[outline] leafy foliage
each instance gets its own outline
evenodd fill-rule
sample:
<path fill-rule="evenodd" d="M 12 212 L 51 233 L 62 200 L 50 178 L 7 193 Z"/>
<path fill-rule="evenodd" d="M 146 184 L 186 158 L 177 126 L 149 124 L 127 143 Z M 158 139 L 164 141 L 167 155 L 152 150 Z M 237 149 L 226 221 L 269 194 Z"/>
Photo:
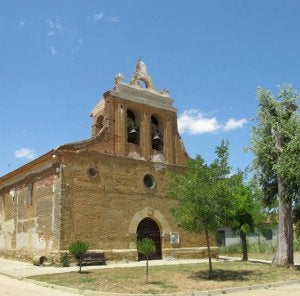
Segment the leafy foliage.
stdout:
<path fill-rule="evenodd" d="M 289 202 L 299 197 L 300 189 L 300 164 L 299 160 L 300 148 L 300 120 L 297 102 L 300 97 L 299 93 L 294 90 L 289 86 L 282 86 L 277 98 L 269 91 L 259 88 L 257 93 L 260 107 L 257 119 L 257 126 L 253 129 L 251 147 L 255 155 L 254 165 L 255 175 L 261 185 L 264 192 L 264 200 L 267 205 L 274 205 L 278 192 L 278 175 L 282 179 L 285 185 L 285 192 L 283 198 Z M 276 141 L 276 136 L 281 143 L 281 147 L 279 149 Z"/>
<path fill-rule="evenodd" d="M 197 155 L 195 159 L 189 159 L 186 170 L 184 174 L 176 174 L 172 175 L 172 191 L 169 195 L 178 201 L 178 207 L 174 208 L 173 212 L 179 223 L 179 226 L 188 231 L 198 233 L 202 233 L 206 227 L 210 231 L 215 231 L 223 220 L 225 212 L 224 210 L 229 204 L 228 194 L 230 190 L 228 185 L 230 168 L 227 163 L 228 157 L 228 144 L 222 142 L 221 146 L 216 148 L 216 152 L 218 157 L 211 165 L 207 165 L 201 156 Z"/>
<path fill-rule="evenodd" d="M 143 238 L 145 239 L 139 240 L 137 242 L 137 249 L 139 253 L 141 253 L 147 257 L 145 258 L 149 258 L 154 252 L 155 254 L 156 248 L 155 244 L 152 239 L 148 238 Z"/>
<path fill-rule="evenodd" d="M 258 227 L 262 225 L 266 218 L 267 217 L 263 214 L 261 202 L 255 196 L 251 184 L 243 184 L 243 176 L 241 172 L 235 176 L 235 184 L 233 194 L 231 200 L 231 205 L 227 213 L 227 222 L 230 226 L 234 232 L 239 234 L 242 242 L 243 254 L 243 260 L 248 261 L 247 238 L 247 233 L 254 233 L 256 227 Z"/>
<path fill-rule="evenodd" d="M 78 240 L 70 244 L 68 250 L 69 248 L 70 253 L 75 256 L 78 260 L 80 268 L 79 271 L 81 274 L 82 259 L 82 255 L 86 253 L 89 247 L 88 243 L 86 241 L 82 240 Z"/>
<path fill-rule="evenodd" d="M 149 266 L 148 261 L 150 256 L 155 253 L 156 249 L 156 248 L 155 244 L 153 240 L 149 238 L 145 238 L 141 240 L 138 240 L 137 243 L 137 248 L 138 252 L 143 254 L 146 258 L 146 278 L 148 284 Z"/>
<path fill-rule="evenodd" d="M 212 273 L 212 269 L 209 232 L 215 232 L 220 224 L 224 221 L 226 210 L 230 203 L 230 198 L 232 190 L 231 182 L 233 177 L 229 177 L 230 169 L 228 162 L 228 143 L 222 141 L 221 145 L 215 148 L 217 157 L 210 165 L 206 164 L 201 156 L 197 155 L 195 159 L 189 159 L 186 169 L 184 174 L 176 174 L 172 175 L 172 191 L 169 195 L 178 201 L 178 206 L 172 210 L 180 227 L 190 232 L 199 233 L 205 232 L 208 249 L 209 259 L 209 278 Z"/>
<path fill-rule="evenodd" d="M 291 87 L 285 85 L 280 88 L 279 94 L 275 96 L 269 91 L 260 88 L 257 93 L 259 104 L 259 110 L 257 118 L 257 124 L 252 133 L 251 149 L 255 156 L 253 165 L 255 172 L 255 178 L 262 188 L 265 204 L 270 207 L 276 207 L 278 202 L 279 224 L 279 235 L 282 239 L 278 240 L 278 246 L 274 261 L 278 265 L 293 264 L 293 250 L 292 207 L 299 204 L 300 188 L 300 164 L 299 160 L 300 148 L 300 120 L 298 103 L 300 94 Z"/>

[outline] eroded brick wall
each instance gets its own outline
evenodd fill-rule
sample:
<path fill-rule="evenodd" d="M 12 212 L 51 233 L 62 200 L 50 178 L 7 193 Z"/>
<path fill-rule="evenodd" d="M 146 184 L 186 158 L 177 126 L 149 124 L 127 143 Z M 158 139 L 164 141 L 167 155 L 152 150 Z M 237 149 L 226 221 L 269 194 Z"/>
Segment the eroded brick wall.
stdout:
<path fill-rule="evenodd" d="M 148 217 L 156 221 L 160 228 L 161 233 L 163 253 L 170 254 L 170 248 L 192 248 L 205 246 L 204 236 L 188 234 L 179 229 L 170 209 L 176 206 L 176 202 L 165 195 L 169 190 L 169 170 L 182 170 L 182 167 L 174 166 L 168 166 L 164 164 L 132 159 L 124 157 L 115 157 L 94 152 L 86 152 L 68 153 L 64 155 L 65 166 L 63 170 L 62 185 L 62 249 L 66 249 L 71 242 L 80 239 L 88 240 L 91 249 L 108 251 L 117 250 L 131 253 L 136 247 L 136 226 L 143 218 Z M 152 188 L 147 188 L 143 180 L 145 174 L 153 175 L 156 185 Z M 171 246 L 170 241 L 170 232 L 179 232 L 180 238 L 180 244 Z M 90 168 L 97 169 L 98 175 L 91 177 L 88 173 Z"/>
<path fill-rule="evenodd" d="M 50 169 L 24 179 L 12 185 L 0 194 L 0 253 L 9 256 L 13 256 L 24 259 L 31 259 L 36 254 L 48 255 L 52 250 L 60 250 L 60 176 L 54 169 Z"/>

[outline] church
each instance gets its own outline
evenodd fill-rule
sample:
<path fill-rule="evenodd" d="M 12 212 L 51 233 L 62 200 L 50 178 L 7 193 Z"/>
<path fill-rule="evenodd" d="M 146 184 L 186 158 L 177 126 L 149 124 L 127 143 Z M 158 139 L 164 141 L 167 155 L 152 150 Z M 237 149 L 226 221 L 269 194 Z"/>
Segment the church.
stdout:
<path fill-rule="evenodd" d="M 59 265 L 60 256 L 67 250 L 70 243 L 80 239 L 88 241 L 90 250 L 104 252 L 108 260 L 143 260 L 142 256 L 137 252 L 136 245 L 137 241 L 146 237 L 153 239 L 156 245 L 156 252 L 151 259 L 159 259 L 168 257 L 183 258 L 198 258 L 207 256 L 205 237 L 188 233 L 179 228 L 170 210 L 176 206 L 176 202 L 167 196 L 170 189 L 170 172 L 183 172 L 188 157 L 178 131 L 176 110 L 167 90 L 158 91 L 155 86 L 144 62 L 139 60 L 130 82 L 126 83 L 122 74 L 115 75 L 113 88 L 105 92 L 90 114 L 92 119 L 91 138 L 81 141 L 62 145 L 37 158 L 0 178 L 0 256 L 30 260 L 35 256 L 41 256 Z"/>

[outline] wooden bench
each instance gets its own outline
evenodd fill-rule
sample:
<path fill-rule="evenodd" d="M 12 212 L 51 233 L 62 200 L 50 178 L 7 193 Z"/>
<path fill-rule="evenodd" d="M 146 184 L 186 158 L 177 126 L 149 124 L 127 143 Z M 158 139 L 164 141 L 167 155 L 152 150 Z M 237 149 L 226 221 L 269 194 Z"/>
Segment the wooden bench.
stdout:
<path fill-rule="evenodd" d="M 82 265 L 106 265 L 106 262 L 107 260 L 104 253 L 98 253 L 94 252 L 96 253 L 87 253 L 82 255 L 81 262 Z"/>

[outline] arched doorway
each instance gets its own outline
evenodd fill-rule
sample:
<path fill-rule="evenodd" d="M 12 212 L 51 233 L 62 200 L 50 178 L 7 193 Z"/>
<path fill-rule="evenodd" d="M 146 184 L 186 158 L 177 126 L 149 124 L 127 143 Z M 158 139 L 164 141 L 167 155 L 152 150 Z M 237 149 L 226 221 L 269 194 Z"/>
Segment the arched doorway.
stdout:
<path fill-rule="evenodd" d="M 149 218 L 145 218 L 138 224 L 137 231 L 137 241 L 141 240 L 145 238 L 149 238 L 153 240 L 156 246 L 156 252 L 148 258 L 150 259 L 148 260 L 160 259 L 162 258 L 161 251 L 161 242 L 160 231 L 159 227 L 155 221 L 153 219 Z M 138 259 L 139 261 L 144 260 L 146 260 L 145 256 L 139 253 L 138 254 Z"/>

